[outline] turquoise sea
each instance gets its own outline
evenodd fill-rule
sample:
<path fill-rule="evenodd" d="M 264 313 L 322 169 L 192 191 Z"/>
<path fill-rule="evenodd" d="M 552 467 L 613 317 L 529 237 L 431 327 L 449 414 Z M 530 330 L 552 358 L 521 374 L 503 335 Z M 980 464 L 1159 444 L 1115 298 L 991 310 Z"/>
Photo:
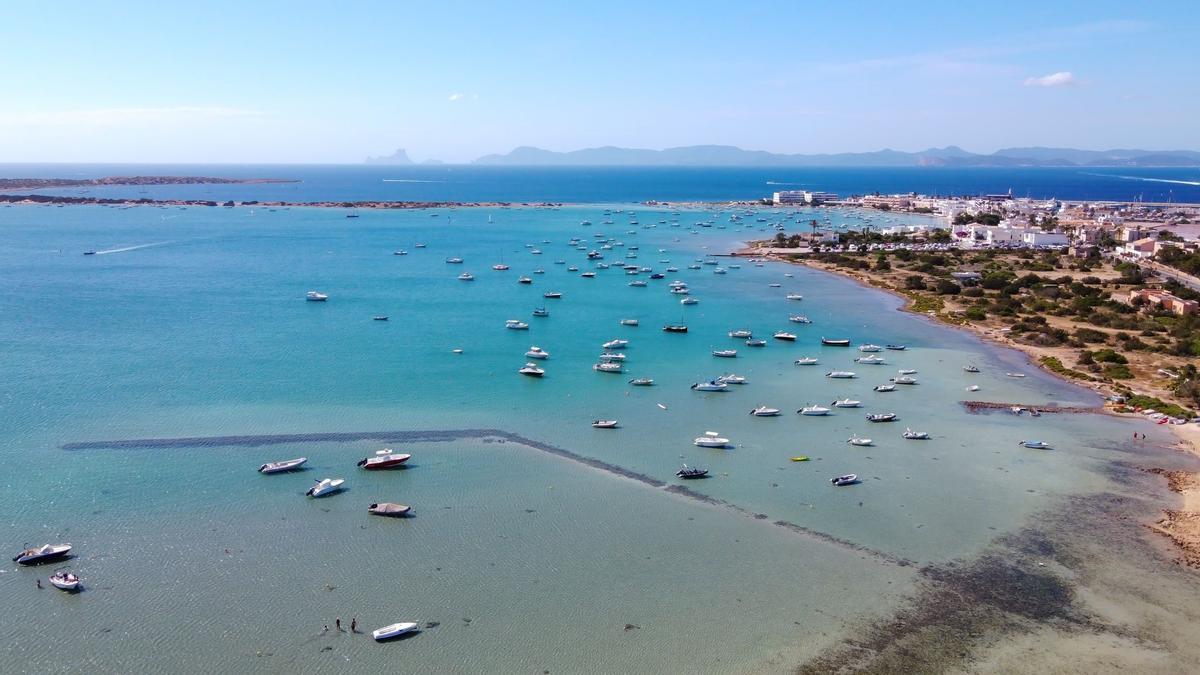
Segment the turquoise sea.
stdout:
<path fill-rule="evenodd" d="M 727 275 L 687 266 L 768 234 L 769 223 L 807 223 L 806 214 L 765 210 L 732 222 L 730 209 L 672 211 L 623 203 L 571 207 L 348 212 L 333 209 L 0 207 L 1 462 L 5 497 L 0 542 L 13 555 L 25 544 L 70 541 L 78 554 L 64 565 L 84 578 L 85 592 L 71 596 L 34 586 L 54 569 L 0 565 L 0 596 L 10 619 L 0 624 L 0 659 L 15 672 L 772 672 L 784 672 L 842 649 L 937 591 L 949 572 L 996 558 L 1048 567 L 1067 586 L 1071 607 L 1125 638 L 1154 615 L 1139 604 L 1118 613 L 1087 584 L 1139 559 L 1141 600 L 1195 597 L 1196 587 L 1133 523 L 1174 502 L 1159 482 L 1136 467 L 1189 467 L 1159 428 L 1095 415 L 969 414 L 962 399 L 1096 405 L 1098 396 L 1049 377 L 1017 355 L 898 310 L 899 300 L 808 268 L 720 258 Z M 367 630 L 406 619 L 423 623 L 423 633 L 388 646 L 332 629 L 336 617 Z M 858 350 L 820 346 L 821 336 L 909 346 L 880 365 L 855 365 Z M 367 474 L 354 463 L 386 444 L 414 455 L 405 470 Z M 625 375 L 593 372 L 602 342 L 629 339 Z M 1165 669 L 1195 664 L 1186 627 L 1163 646 Z M 799 407 L 848 396 L 864 404 L 823 418 L 796 416 Z M 416 515 L 403 521 L 368 517 L 365 506 L 377 500 L 410 503 Z M 731 371 L 749 379 L 727 393 L 698 393 L 689 385 Z M 349 490 L 319 501 L 303 497 L 306 486 L 323 477 L 345 477 Z M 264 477 L 254 471 L 262 462 L 307 455 L 304 472 Z M 543 380 L 516 374 L 535 343 L 551 353 Z M 919 385 L 874 393 L 901 368 L 918 370 Z M 693 447 L 692 439 L 711 429 L 733 441 L 725 451 Z M 678 271 L 660 280 L 625 275 L 622 262 Z M 684 463 L 710 468 L 711 478 L 681 485 L 673 473 Z M 700 304 L 684 307 L 666 288 L 670 279 L 684 279 Z M 756 350 L 726 336 L 742 327 L 770 342 Z M 584 254 L 611 239 L 602 270 Z M 897 412 L 895 424 L 868 424 L 866 412 Z M 835 489 L 828 478 L 852 471 L 863 481 Z M 1119 641 L 1113 649 L 1131 659 L 1148 646 Z M 757 404 L 784 409 L 780 418 L 748 416 Z M 928 442 L 901 439 L 906 426 L 930 432 Z M 596 417 L 620 420 L 616 431 L 590 428 Z M 798 333 L 795 344 L 768 339 L 778 329 Z M 848 446 L 852 433 L 873 437 L 873 447 Z M 1018 440 L 1049 441 L 1051 451 L 1024 449 Z M 856 380 L 826 379 L 834 369 L 855 370 Z M 712 349 L 738 348 L 737 359 L 714 359 Z M 662 333 L 666 323 L 687 323 L 686 335 Z M 528 331 L 505 330 L 508 318 L 530 323 Z M 325 303 L 305 302 L 309 289 L 329 294 Z M 631 377 L 653 377 L 654 387 L 630 387 Z M 1125 521 L 1100 517 L 1118 502 Z M 801 356 L 817 356 L 818 367 L 793 366 Z M 1051 625 L 1034 616 L 1029 635 Z M 788 323 L 799 312 L 813 324 Z"/>

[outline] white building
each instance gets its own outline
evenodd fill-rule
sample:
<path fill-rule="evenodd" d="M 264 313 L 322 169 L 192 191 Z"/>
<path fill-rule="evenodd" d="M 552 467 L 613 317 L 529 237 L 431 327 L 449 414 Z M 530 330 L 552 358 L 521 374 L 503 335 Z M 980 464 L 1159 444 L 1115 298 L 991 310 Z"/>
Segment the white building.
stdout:
<path fill-rule="evenodd" d="M 778 205 L 791 204 L 791 205 L 807 203 L 805 198 L 806 192 L 798 190 L 790 190 L 786 191 L 773 192 L 773 203 Z"/>
<path fill-rule="evenodd" d="M 1060 232 L 1048 232 L 1031 229 L 1024 232 L 1022 236 L 1023 243 L 1032 247 L 1043 247 L 1066 246 L 1069 242 L 1069 238 L 1067 234 Z"/>

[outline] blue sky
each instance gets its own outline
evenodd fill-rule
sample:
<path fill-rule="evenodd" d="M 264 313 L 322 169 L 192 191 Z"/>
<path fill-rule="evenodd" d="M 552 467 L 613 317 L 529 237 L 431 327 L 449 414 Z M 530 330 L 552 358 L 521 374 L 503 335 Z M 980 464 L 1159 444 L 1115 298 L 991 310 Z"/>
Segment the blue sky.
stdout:
<path fill-rule="evenodd" d="M 102 2 L 9 3 L 0 44 L 0 161 L 350 162 L 405 146 L 412 157 L 463 161 L 523 144 L 563 150 L 602 145 L 658 148 L 711 142 L 781 152 L 831 152 L 958 145 L 977 152 L 1024 144 L 1093 148 L 1200 149 L 1200 2 L 911 2 L 905 3 L 701 2 L 326 2 L 254 0 L 184 2 Z"/>

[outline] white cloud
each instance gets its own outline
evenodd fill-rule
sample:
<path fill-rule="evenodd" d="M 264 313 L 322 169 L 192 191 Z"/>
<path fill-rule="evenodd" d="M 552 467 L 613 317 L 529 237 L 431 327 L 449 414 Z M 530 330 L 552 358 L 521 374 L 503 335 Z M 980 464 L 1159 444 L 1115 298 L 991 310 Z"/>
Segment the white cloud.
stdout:
<path fill-rule="evenodd" d="M 130 107 L 0 114 L 0 126 L 45 127 L 74 126 L 118 126 L 208 121 L 219 119 L 257 117 L 267 114 L 261 111 L 217 106 L 176 106 L 172 107 Z"/>
<path fill-rule="evenodd" d="M 459 93 L 452 93 L 448 98 L 449 101 L 457 101 L 465 98 L 465 94 Z"/>
<path fill-rule="evenodd" d="M 1024 82 L 1025 86 L 1050 87 L 1062 87 L 1075 85 L 1079 82 L 1070 71 L 1062 71 L 1039 77 L 1035 77 L 1027 78 Z"/>

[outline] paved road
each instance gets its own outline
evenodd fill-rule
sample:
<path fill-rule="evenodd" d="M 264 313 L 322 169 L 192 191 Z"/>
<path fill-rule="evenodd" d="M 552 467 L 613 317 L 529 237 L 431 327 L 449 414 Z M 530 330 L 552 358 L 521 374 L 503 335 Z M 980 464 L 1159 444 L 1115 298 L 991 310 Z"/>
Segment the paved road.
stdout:
<path fill-rule="evenodd" d="M 1143 260 L 1138 262 L 1140 267 L 1151 270 L 1160 275 L 1174 280 L 1181 284 L 1190 288 L 1193 290 L 1200 291 L 1200 278 L 1188 274 L 1176 269 L 1151 261 Z"/>

